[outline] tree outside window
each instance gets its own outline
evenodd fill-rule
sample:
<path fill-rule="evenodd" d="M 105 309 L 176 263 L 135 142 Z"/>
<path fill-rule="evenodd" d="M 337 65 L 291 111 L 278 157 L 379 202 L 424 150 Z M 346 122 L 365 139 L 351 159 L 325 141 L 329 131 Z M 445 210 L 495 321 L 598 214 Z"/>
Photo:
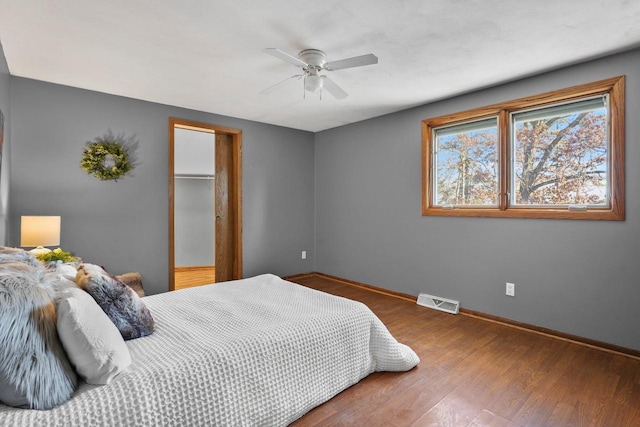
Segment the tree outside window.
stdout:
<path fill-rule="evenodd" d="M 435 131 L 436 149 L 435 163 L 436 167 L 435 178 L 436 204 L 441 205 L 462 205 L 497 206 L 499 199 L 498 176 L 498 157 L 499 149 L 497 123 L 496 118 L 482 121 L 449 127 L 440 128 Z"/>
<path fill-rule="evenodd" d="M 608 202 L 607 184 L 608 178 L 608 123 L 604 97 L 560 106 L 536 110 L 532 112 L 512 115 L 512 129 L 514 133 L 512 143 L 512 158 L 514 162 L 512 179 L 511 204 L 516 205 L 579 205 L 606 206 Z"/>
<path fill-rule="evenodd" d="M 624 213 L 624 76 L 479 109 L 423 121 L 423 215 L 598 219 L 623 220 Z"/>

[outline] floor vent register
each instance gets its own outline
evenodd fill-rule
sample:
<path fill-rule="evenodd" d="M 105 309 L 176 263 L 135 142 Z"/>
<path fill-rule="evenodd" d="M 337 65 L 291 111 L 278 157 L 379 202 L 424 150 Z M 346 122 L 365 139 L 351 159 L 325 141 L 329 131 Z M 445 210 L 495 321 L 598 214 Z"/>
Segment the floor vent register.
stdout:
<path fill-rule="evenodd" d="M 420 293 L 417 300 L 417 304 L 423 306 L 453 314 L 458 314 L 460 305 L 459 301 L 438 297 L 422 293 Z"/>

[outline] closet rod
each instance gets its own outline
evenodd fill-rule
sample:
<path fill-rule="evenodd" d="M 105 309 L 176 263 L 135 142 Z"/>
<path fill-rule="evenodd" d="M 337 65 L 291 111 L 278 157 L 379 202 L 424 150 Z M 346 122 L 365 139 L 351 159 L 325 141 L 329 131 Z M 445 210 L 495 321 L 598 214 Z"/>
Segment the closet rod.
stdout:
<path fill-rule="evenodd" d="M 191 174 L 175 174 L 174 177 L 180 179 L 195 179 L 210 180 L 214 180 L 215 176 L 211 175 Z"/>

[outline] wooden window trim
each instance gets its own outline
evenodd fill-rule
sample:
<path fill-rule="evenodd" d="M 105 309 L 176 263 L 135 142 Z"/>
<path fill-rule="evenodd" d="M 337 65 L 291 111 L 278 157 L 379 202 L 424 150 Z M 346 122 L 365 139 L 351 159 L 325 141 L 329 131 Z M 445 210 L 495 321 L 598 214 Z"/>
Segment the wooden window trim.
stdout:
<path fill-rule="evenodd" d="M 422 124 L 422 216 L 496 217 L 529 218 L 581 219 L 590 220 L 625 220 L 624 154 L 625 144 L 625 76 L 620 76 L 569 88 L 554 91 L 457 113 L 424 120 Z M 609 94 L 610 127 L 609 132 L 610 202 L 611 206 L 604 208 L 591 207 L 584 211 L 571 211 L 565 208 L 541 207 L 517 207 L 509 206 L 509 170 L 510 166 L 509 115 L 518 111 L 533 108 L 538 108 L 563 102 L 568 102 L 603 94 Z M 431 184 L 433 172 L 432 158 L 433 140 L 433 129 L 446 125 L 451 125 L 498 116 L 499 149 L 499 190 L 500 194 L 498 207 L 458 207 L 448 209 L 433 205 L 433 190 Z"/>

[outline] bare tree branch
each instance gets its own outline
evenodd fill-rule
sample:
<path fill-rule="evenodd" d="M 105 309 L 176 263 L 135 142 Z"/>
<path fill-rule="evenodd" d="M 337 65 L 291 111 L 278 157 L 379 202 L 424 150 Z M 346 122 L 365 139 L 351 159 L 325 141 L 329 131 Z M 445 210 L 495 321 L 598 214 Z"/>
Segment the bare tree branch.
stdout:
<path fill-rule="evenodd" d="M 535 185 L 531 187 L 531 193 L 542 187 L 560 182 L 560 181 L 565 180 L 570 181 L 584 176 L 600 174 L 607 173 L 603 170 L 599 171 L 590 171 L 577 174 L 571 175 L 564 177 L 560 177 L 545 181 Z"/>
<path fill-rule="evenodd" d="M 546 163 L 549 157 L 557 145 L 565 136 L 569 131 L 579 124 L 582 120 L 588 113 L 581 113 L 568 125 L 557 134 L 553 141 L 550 142 L 544 150 L 544 154 L 533 171 L 534 176 L 538 175 Z"/>

